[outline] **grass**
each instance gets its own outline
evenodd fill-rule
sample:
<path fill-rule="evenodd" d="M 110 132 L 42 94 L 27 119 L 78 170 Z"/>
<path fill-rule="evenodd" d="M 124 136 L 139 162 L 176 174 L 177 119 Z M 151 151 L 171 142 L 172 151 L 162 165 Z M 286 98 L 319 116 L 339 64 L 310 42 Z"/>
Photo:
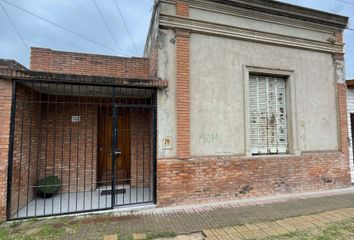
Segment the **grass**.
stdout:
<path fill-rule="evenodd" d="M 6 223 L 2 223 L 0 226 L 0 240 L 34 240 L 51 239 L 55 240 L 60 239 L 66 234 L 66 227 L 69 227 L 69 225 L 64 225 L 60 227 L 56 227 L 56 224 L 47 223 L 45 222 L 38 224 L 33 224 L 37 222 L 37 221 L 28 220 L 30 221 L 21 221 Z M 76 225 L 70 225 L 71 228 Z"/>
<path fill-rule="evenodd" d="M 337 223 L 330 224 L 324 227 L 311 228 L 307 230 L 303 231 L 297 231 L 293 232 L 283 235 L 274 236 L 265 238 L 264 240 L 347 240 L 354 239 L 354 218 L 349 220 L 348 220 Z"/>
<path fill-rule="evenodd" d="M 176 237 L 176 233 L 172 232 L 147 232 L 146 234 L 146 238 L 143 239 L 146 240 L 151 240 L 163 238 L 172 238 Z M 133 240 L 133 239 L 132 235 L 121 235 L 120 233 L 119 238 L 119 240 Z"/>
<path fill-rule="evenodd" d="M 171 238 L 176 237 L 176 233 L 172 232 L 159 232 L 155 233 L 147 233 L 146 236 L 146 240 L 151 240 L 161 238 Z"/>

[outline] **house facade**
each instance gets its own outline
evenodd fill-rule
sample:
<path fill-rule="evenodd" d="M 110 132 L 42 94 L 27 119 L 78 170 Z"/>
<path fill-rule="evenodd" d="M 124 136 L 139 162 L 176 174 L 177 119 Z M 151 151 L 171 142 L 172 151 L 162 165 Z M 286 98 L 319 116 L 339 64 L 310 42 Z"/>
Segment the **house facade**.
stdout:
<path fill-rule="evenodd" d="M 158 93 L 157 203 L 161 205 L 177 205 L 278 194 L 320 190 L 350 186 L 347 144 L 346 98 L 342 33 L 347 23 L 347 18 L 272 1 L 175 1 L 161 0 L 156 7 L 146 47 L 146 55 L 154 60 L 157 55 L 157 76 L 169 81 L 169 86 Z M 165 139 L 172 139 L 171 146 L 163 146 Z"/>
<path fill-rule="evenodd" d="M 0 214 L 3 218 L 14 219 L 92 211 L 145 204 L 151 204 L 159 207 L 191 204 L 349 187 L 351 182 L 348 147 L 348 129 L 346 87 L 344 70 L 343 33 L 349 18 L 273 1 L 249 0 L 160 0 L 155 3 L 143 58 L 126 58 L 56 51 L 40 48 L 32 48 L 30 70 L 12 61 L 0 61 L 1 121 L 1 137 Z"/>

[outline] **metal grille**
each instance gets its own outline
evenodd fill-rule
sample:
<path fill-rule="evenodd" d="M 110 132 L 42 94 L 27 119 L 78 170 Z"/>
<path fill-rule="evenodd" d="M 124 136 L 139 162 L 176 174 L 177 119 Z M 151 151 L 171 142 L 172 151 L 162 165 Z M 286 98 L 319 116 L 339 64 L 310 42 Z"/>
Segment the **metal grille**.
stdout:
<path fill-rule="evenodd" d="M 251 150 L 252 154 L 271 154 L 288 153 L 287 120 L 286 86 L 286 81 L 284 78 L 252 75 L 250 77 L 249 89 L 250 103 L 250 127 Z"/>
<path fill-rule="evenodd" d="M 64 83 L 36 81 L 18 81 L 14 81 L 14 93 L 12 111 L 10 152 L 9 157 L 9 172 L 7 208 L 7 219 L 16 219 L 111 209 L 117 206 L 148 203 L 154 203 L 156 194 L 155 188 L 156 136 L 156 90 L 150 89 L 95 85 L 85 85 Z"/>

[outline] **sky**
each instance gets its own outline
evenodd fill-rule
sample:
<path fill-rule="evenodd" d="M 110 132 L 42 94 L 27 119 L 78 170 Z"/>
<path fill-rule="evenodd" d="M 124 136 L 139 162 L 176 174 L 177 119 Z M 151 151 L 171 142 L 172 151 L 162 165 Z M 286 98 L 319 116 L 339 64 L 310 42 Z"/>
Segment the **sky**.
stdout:
<path fill-rule="evenodd" d="M 153 0 L 0 0 L 0 58 L 13 59 L 29 68 L 29 58 L 30 52 L 29 47 L 43 47 L 58 50 L 124 56 L 142 56 L 151 16 Z M 349 27 L 354 28 L 354 0 L 280 0 L 288 3 L 334 13 L 351 17 Z M 346 70 L 348 79 L 354 79 L 354 31 L 345 31 Z M 10 3 L 25 10 L 21 10 L 9 4 Z M 42 19 L 48 20 L 56 25 L 50 24 Z M 42 18 L 35 17 L 27 12 L 32 13 Z M 22 36 L 20 38 L 16 31 Z M 9 21 L 7 14 L 11 20 Z"/>

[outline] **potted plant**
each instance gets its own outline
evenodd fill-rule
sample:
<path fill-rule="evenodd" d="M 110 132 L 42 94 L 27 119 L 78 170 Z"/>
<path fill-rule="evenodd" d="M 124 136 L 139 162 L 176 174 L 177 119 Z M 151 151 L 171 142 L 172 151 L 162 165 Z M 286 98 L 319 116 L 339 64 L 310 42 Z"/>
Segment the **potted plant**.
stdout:
<path fill-rule="evenodd" d="M 47 177 L 42 179 L 38 181 L 37 185 L 35 186 L 35 190 L 38 196 L 42 198 L 49 198 L 54 196 L 59 190 L 61 186 L 61 182 L 59 178 L 56 176 L 49 176 Z"/>

